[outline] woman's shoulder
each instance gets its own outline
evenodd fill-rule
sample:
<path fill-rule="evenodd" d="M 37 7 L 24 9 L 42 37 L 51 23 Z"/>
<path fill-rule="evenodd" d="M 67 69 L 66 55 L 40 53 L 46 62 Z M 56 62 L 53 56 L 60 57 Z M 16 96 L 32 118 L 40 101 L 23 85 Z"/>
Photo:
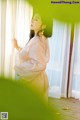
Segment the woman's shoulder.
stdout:
<path fill-rule="evenodd" d="M 34 37 L 29 40 L 28 44 L 26 44 L 27 46 L 31 46 L 31 45 L 36 43 L 38 40 L 38 38 Z"/>
<path fill-rule="evenodd" d="M 42 44 L 47 44 L 47 37 L 43 35 L 44 36 L 35 36 L 31 39 L 27 45 L 28 46 L 36 45 L 37 44 L 41 45 Z"/>

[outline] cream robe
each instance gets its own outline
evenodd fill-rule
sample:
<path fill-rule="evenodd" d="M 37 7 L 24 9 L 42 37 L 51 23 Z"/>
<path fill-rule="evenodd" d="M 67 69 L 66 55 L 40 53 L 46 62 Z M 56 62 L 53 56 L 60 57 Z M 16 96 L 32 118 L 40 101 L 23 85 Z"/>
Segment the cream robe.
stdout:
<path fill-rule="evenodd" d="M 46 67 L 47 63 L 49 60 L 49 52 L 48 41 L 44 36 L 42 37 L 36 36 L 32 38 L 25 46 L 22 50 L 18 52 L 17 57 L 16 63 L 14 69 L 15 67 L 15 70 L 20 77 L 21 79 L 25 80 L 25 82 L 33 86 L 38 90 L 44 92 L 42 91 L 46 91 L 48 88 L 48 81 L 47 76 L 45 72 Z M 29 57 L 30 59 L 27 58 Z"/>

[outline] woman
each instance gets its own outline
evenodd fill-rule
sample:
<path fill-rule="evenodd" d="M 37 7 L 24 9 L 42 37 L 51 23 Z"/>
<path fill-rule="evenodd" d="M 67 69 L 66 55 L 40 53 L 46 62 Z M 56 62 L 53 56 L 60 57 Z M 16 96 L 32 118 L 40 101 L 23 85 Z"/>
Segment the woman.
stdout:
<path fill-rule="evenodd" d="M 43 24 L 41 18 L 38 14 L 35 14 L 31 22 L 31 29 L 34 33 L 34 37 L 30 38 L 29 42 L 23 47 L 25 48 L 20 48 L 17 43 L 16 39 L 13 40 L 13 44 L 14 46 L 18 51 L 18 57 L 17 62 L 14 68 L 15 68 L 16 73 L 20 76 L 19 77 L 35 89 L 40 95 L 44 97 L 47 102 L 48 100 L 48 81 L 47 76 L 45 72 L 46 67 L 47 63 L 49 60 L 49 50 L 47 38 L 43 35 L 44 30 L 46 27 L 47 26 Z"/>

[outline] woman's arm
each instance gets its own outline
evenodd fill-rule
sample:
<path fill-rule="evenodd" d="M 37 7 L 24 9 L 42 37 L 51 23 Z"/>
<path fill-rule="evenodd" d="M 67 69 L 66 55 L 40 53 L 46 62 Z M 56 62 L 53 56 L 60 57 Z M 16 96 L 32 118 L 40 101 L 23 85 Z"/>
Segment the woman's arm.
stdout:
<path fill-rule="evenodd" d="M 46 66 L 46 60 L 45 55 L 45 51 L 43 47 L 40 43 L 41 42 L 37 42 L 37 43 L 32 45 L 29 50 L 29 55 L 31 59 L 31 62 L 35 65 L 30 69 L 33 71 L 38 71 L 45 70 Z"/>
<path fill-rule="evenodd" d="M 18 46 L 17 40 L 14 38 L 13 41 L 13 47 L 17 49 L 18 51 L 22 50 L 22 48 Z"/>
<path fill-rule="evenodd" d="M 29 60 L 30 59 L 26 50 L 27 49 L 26 46 L 23 48 L 19 47 L 16 39 L 14 37 L 13 44 L 14 48 L 16 48 L 17 49 L 19 53 L 18 52 L 19 58 L 19 59 L 24 60 Z"/>
<path fill-rule="evenodd" d="M 28 50 L 28 48 L 26 49 L 27 46 L 26 46 L 19 52 L 19 56 L 20 60 L 25 60 L 20 64 L 15 66 L 15 69 L 17 73 L 21 76 L 25 76 L 38 75 L 40 72 L 45 70 L 46 68 L 46 61 L 45 54 L 45 50 L 42 45 L 41 42 L 37 41 L 37 42 L 33 44 L 31 46 L 30 45 Z M 29 60 L 28 58 L 29 61 L 25 61 L 29 56 Z"/>

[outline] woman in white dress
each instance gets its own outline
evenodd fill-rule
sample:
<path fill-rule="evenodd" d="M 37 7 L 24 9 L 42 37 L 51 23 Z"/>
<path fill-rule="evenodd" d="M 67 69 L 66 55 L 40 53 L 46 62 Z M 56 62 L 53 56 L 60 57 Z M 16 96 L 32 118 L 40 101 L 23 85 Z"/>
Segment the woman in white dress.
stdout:
<path fill-rule="evenodd" d="M 29 41 L 24 47 L 25 48 L 20 48 L 17 43 L 17 40 L 15 39 L 13 40 L 13 44 L 16 49 L 18 50 L 17 61 L 15 67 L 14 67 L 17 74 L 19 75 L 20 79 L 24 80 L 27 84 L 33 87 L 39 94 L 44 97 L 47 102 L 48 100 L 48 80 L 47 76 L 45 72 L 46 66 L 49 60 L 49 51 L 48 42 L 47 38 L 43 35 L 43 31 L 46 27 L 46 25 L 43 25 L 41 18 L 38 14 L 35 14 L 31 22 L 31 30 L 35 31 L 34 32 L 34 37 L 32 37 Z"/>

